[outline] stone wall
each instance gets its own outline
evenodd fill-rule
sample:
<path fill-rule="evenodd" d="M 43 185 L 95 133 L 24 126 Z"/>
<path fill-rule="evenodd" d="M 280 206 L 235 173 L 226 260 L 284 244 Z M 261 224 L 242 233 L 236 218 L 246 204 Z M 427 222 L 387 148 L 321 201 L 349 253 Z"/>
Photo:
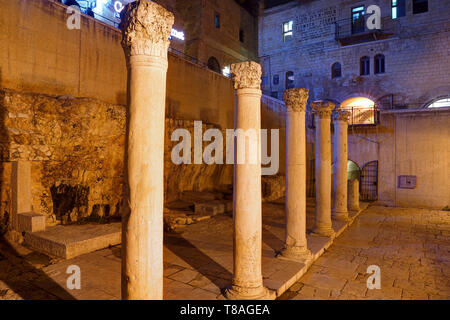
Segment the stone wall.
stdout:
<path fill-rule="evenodd" d="M 61 221 L 65 223 L 77 222 L 82 219 L 89 220 L 119 216 L 123 196 L 126 119 L 126 107 L 118 105 L 114 105 L 88 98 L 76 98 L 69 96 L 52 96 L 40 94 L 24 93 L 8 90 L 0 90 L 1 137 L 0 141 L 2 168 L 1 202 L 0 217 L 11 213 L 11 162 L 16 161 L 32 161 L 32 202 L 34 211 L 46 215 L 48 225 Z M 165 166 L 165 201 L 175 201 L 183 191 L 214 191 L 232 185 L 232 166 L 220 165 L 174 165 L 171 159 L 171 150 L 176 143 L 170 140 L 173 131 L 178 128 L 188 129 L 193 137 L 194 121 L 166 119 Z M 204 123 L 204 130 L 221 126 Z"/>

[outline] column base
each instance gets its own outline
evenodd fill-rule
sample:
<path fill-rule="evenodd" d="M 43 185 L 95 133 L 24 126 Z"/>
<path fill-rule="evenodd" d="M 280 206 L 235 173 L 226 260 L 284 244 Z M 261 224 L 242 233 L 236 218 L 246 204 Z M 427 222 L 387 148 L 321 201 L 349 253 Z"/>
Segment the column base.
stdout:
<path fill-rule="evenodd" d="M 351 221 L 351 220 L 348 215 L 348 212 L 333 212 L 332 215 L 332 219 L 342 221 L 348 222 Z"/>
<path fill-rule="evenodd" d="M 330 226 L 324 227 L 326 226 L 316 226 L 312 231 L 312 235 L 317 236 L 323 236 L 333 238 L 335 235 L 334 229 Z"/>
<path fill-rule="evenodd" d="M 226 289 L 223 295 L 226 299 L 231 300 L 276 300 L 276 292 L 268 289 L 262 286 L 258 288 L 249 288 L 234 286 L 234 285 Z"/>
<path fill-rule="evenodd" d="M 276 257 L 280 259 L 290 260 L 300 262 L 307 262 L 307 261 L 312 259 L 312 253 L 305 247 L 299 247 L 289 246 L 285 245 L 285 246 L 282 250 L 278 252 Z"/>

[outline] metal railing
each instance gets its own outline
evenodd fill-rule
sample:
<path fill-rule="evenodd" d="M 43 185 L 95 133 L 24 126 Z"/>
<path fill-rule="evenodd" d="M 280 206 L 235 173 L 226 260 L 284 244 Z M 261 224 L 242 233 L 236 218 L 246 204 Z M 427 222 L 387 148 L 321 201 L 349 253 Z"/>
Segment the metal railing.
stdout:
<path fill-rule="evenodd" d="M 368 16 L 366 15 L 358 20 L 354 20 L 351 18 L 335 21 L 335 39 L 339 40 L 352 37 L 362 37 L 366 35 L 379 35 L 385 33 L 389 33 L 393 32 L 391 25 L 390 17 L 383 17 L 381 20 L 381 29 L 369 29 L 367 25 L 367 20 Z"/>
<path fill-rule="evenodd" d="M 349 126 L 377 126 L 380 122 L 380 110 L 377 104 L 373 107 L 358 107 L 342 108 L 346 110 L 350 112 Z M 311 111 L 307 113 L 306 123 L 307 121 L 307 127 L 311 129 L 315 128 L 315 113 Z"/>

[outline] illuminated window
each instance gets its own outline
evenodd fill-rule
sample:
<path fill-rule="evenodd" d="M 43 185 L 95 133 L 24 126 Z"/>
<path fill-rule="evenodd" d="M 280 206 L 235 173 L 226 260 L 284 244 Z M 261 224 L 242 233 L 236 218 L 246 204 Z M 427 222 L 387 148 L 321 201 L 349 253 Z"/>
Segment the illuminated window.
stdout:
<path fill-rule="evenodd" d="M 337 62 L 332 65 L 332 79 L 338 78 L 342 77 L 342 71 L 341 64 L 338 62 Z"/>
<path fill-rule="evenodd" d="M 294 72 L 290 71 L 286 72 L 286 80 L 285 78 L 286 89 L 289 89 L 294 88 L 295 82 Z"/>
<path fill-rule="evenodd" d="M 360 33 L 365 31 L 365 17 L 364 19 L 365 7 L 363 6 L 360 6 L 352 8 L 352 34 L 355 34 Z"/>
<path fill-rule="evenodd" d="M 365 56 L 360 59 L 360 75 L 369 75 L 370 73 L 370 58 L 366 56 Z"/>
<path fill-rule="evenodd" d="M 385 73 L 385 56 L 381 54 L 379 54 L 374 57 L 374 65 L 375 71 L 374 69 L 375 74 L 380 74 Z"/>
<path fill-rule="evenodd" d="M 378 110 L 374 102 L 368 98 L 362 97 L 356 97 L 346 100 L 340 104 L 340 108 L 346 110 L 350 112 L 350 125 L 373 125 L 378 123 Z"/>
<path fill-rule="evenodd" d="M 450 108 L 450 97 L 442 99 L 435 101 L 428 106 L 428 108 Z"/>
<path fill-rule="evenodd" d="M 413 14 L 417 14 L 424 13 L 428 11 L 428 0 L 413 0 Z"/>
<path fill-rule="evenodd" d="M 402 17 L 406 15 L 406 0 L 391 0 L 392 14 L 392 19 L 396 19 L 400 17 Z"/>
<path fill-rule="evenodd" d="M 293 20 L 286 22 L 283 25 L 283 41 L 285 42 L 289 41 L 293 39 Z"/>

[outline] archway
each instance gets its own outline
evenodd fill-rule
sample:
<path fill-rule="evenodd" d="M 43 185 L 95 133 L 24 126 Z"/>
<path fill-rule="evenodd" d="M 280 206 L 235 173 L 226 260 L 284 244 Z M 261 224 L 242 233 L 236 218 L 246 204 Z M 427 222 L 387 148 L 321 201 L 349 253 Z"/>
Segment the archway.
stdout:
<path fill-rule="evenodd" d="M 357 163 L 351 160 L 348 160 L 347 164 L 347 168 L 348 180 L 355 180 L 355 179 L 361 182 L 361 170 Z"/>
<path fill-rule="evenodd" d="M 442 97 L 435 99 L 428 104 L 427 105 L 425 108 L 450 108 L 450 95 L 446 97 Z"/>
<path fill-rule="evenodd" d="M 351 112 L 350 125 L 366 125 L 375 124 L 377 118 L 375 108 L 375 102 L 368 98 L 364 97 L 354 97 L 348 99 L 341 103 L 340 108 L 345 109 Z"/>
<path fill-rule="evenodd" d="M 207 64 L 208 69 L 209 69 L 218 73 L 221 73 L 221 69 L 220 65 L 218 61 L 215 57 L 210 57 Z"/>

